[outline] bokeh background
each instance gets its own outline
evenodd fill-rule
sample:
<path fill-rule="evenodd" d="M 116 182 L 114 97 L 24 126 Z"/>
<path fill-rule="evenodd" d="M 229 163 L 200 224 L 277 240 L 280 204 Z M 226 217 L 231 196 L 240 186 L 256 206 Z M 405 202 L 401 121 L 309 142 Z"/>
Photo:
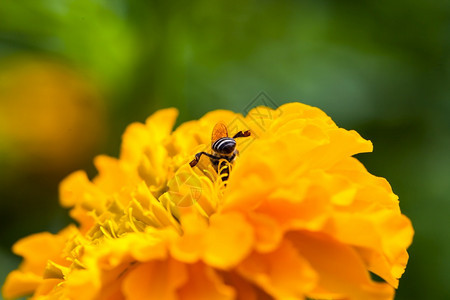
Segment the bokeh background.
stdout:
<path fill-rule="evenodd" d="M 180 110 L 179 122 L 198 118 L 208 111 L 221 108 L 242 112 L 263 91 L 276 104 L 297 101 L 320 107 L 342 127 L 356 130 L 374 143 L 374 153 L 358 155 L 372 173 L 387 178 L 400 198 L 402 211 L 412 219 L 416 234 L 410 252 L 410 261 L 395 299 L 450 299 L 450 59 L 450 2 L 417 0 L 339 1 L 312 0 L 308 1 L 231 1 L 67 0 L 2 0 L 0 5 L 0 282 L 21 261 L 10 253 L 11 245 L 21 237 L 40 231 L 56 232 L 70 222 L 66 212 L 58 204 L 58 182 L 75 169 L 86 169 L 91 176 L 96 175 L 91 161 L 96 154 L 118 155 L 121 135 L 128 123 L 142 121 L 157 109 L 173 106 Z"/>

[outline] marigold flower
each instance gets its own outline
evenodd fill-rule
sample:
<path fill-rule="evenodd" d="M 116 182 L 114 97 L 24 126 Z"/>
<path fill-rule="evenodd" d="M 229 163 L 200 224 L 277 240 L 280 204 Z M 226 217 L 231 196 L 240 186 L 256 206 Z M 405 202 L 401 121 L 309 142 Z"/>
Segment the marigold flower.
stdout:
<path fill-rule="evenodd" d="M 409 219 L 401 214 L 397 197 L 385 179 L 371 175 L 353 155 L 372 151 L 372 144 L 357 133 L 340 128 L 321 110 L 299 103 L 291 103 L 274 110 L 264 107 L 254 108 L 246 117 L 227 111 L 214 111 L 195 121 L 184 123 L 172 132 L 177 113 L 175 109 L 162 110 L 149 117 L 145 124 L 135 123 L 126 129 L 119 159 L 103 156 L 94 159 L 99 174 L 91 182 L 83 171 L 74 172 L 60 184 L 60 197 L 62 206 L 72 208 L 70 213 L 80 226 L 71 225 L 57 234 L 41 233 L 22 239 L 14 245 L 13 251 L 25 258 L 19 269 L 10 273 L 3 288 L 4 297 L 12 298 L 30 294 L 36 299 L 303 299 L 392 299 L 408 259 L 407 248 L 411 243 L 413 232 Z M 214 169 L 208 157 L 202 157 L 196 167 L 190 168 L 189 163 L 196 153 L 209 149 L 211 130 L 219 120 L 228 125 L 230 133 L 251 130 L 251 137 L 236 139 L 240 154 L 231 168 L 228 181 L 224 182 Z M 372 281 L 370 273 L 378 274 L 385 282 Z"/>

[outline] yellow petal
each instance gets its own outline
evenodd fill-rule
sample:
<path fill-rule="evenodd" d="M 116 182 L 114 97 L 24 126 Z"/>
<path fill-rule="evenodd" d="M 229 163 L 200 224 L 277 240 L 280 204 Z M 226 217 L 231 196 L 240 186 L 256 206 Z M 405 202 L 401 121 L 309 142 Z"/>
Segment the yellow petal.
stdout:
<path fill-rule="evenodd" d="M 179 111 L 173 108 L 168 109 L 160 110 L 148 118 L 145 125 L 140 123 L 134 123 L 128 126 L 123 136 L 123 142 L 122 144 L 120 158 L 128 163 L 134 165 L 138 164 L 145 149 L 149 147 L 162 147 L 161 143 L 170 133 Z"/>
<path fill-rule="evenodd" d="M 100 174 L 91 181 L 83 171 L 76 172 L 65 179 L 60 185 L 61 205 L 72 208 L 70 214 L 80 224 L 57 235 L 44 234 L 32 236 L 17 243 L 14 250 L 25 258 L 19 272 L 13 273 L 4 288 L 9 293 L 33 292 L 36 299 L 68 299 L 117 300 L 125 298 L 136 299 L 237 299 L 241 300 L 318 298 L 325 299 L 391 299 L 396 286 L 409 258 L 406 249 L 411 242 L 413 230 L 408 219 L 401 214 L 396 196 L 386 180 L 372 175 L 351 155 L 372 150 L 372 144 L 355 132 L 341 129 L 320 109 L 297 103 L 289 103 L 275 110 L 265 107 L 253 108 L 247 117 L 227 111 L 214 111 L 197 120 L 182 124 L 172 133 L 177 114 L 175 109 L 162 110 L 149 117 L 144 124 L 131 124 L 124 133 L 120 159 L 99 155 L 94 162 Z M 218 121 L 226 123 L 230 137 L 240 130 L 250 130 L 251 137 L 237 139 L 237 156 L 226 183 L 220 180 L 208 157 L 204 156 L 196 167 L 190 168 L 189 161 L 200 151 L 210 151 L 211 130 Z M 385 279 L 389 283 L 376 283 L 370 279 L 369 270 Z"/>
<path fill-rule="evenodd" d="M 133 168 L 140 178 L 144 180 L 150 187 L 153 192 L 159 196 L 160 192 L 164 187 L 169 169 L 168 151 L 165 146 L 165 140 L 169 138 L 172 127 L 178 114 L 175 109 L 165 109 L 157 112 L 147 119 L 146 124 L 134 123 L 128 126 L 123 136 L 123 141 L 121 150 L 120 159 L 127 167 Z"/>
<path fill-rule="evenodd" d="M 123 251 L 126 253 L 130 253 L 136 260 L 141 261 L 148 261 L 156 259 L 161 259 L 166 258 L 168 250 L 168 241 L 178 236 L 176 232 L 170 229 L 163 230 L 159 230 L 149 227 L 151 228 L 147 228 L 146 232 L 141 234 L 130 234 L 124 238 L 129 239 L 129 242 L 124 245 Z M 121 241 L 117 241 L 117 243 L 121 243 Z"/>
<path fill-rule="evenodd" d="M 254 232 L 250 224 L 246 221 L 242 215 L 236 214 L 216 214 L 210 217 L 210 225 L 205 234 L 204 251 L 204 261 L 214 267 L 225 269 L 231 268 L 240 262 L 250 252 L 254 242 Z"/>
<path fill-rule="evenodd" d="M 167 185 L 169 189 L 168 193 L 171 199 L 170 200 L 178 206 L 184 207 L 191 206 L 199 200 L 204 189 L 201 179 L 199 177 L 193 170 L 189 165 L 185 164 L 177 170 L 174 177 L 169 181 Z"/>
<path fill-rule="evenodd" d="M 156 142 L 160 142 L 165 139 L 166 136 L 170 135 L 170 134 L 175 123 L 176 119 L 178 115 L 178 110 L 174 108 L 166 108 L 168 109 L 163 109 L 156 112 L 148 118 L 145 123 L 148 128 L 149 128 L 150 132 L 156 141 Z"/>
<path fill-rule="evenodd" d="M 285 118 L 290 115 L 292 115 L 296 118 L 299 118 L 315 120 L 321 120 L 330 126 L 335 126 L 334 123 L 329 116 L 320 109 L 316 107 L 310 106 L 309 105 L 297 102 L 293 102 L 291 103 L 287 103 L 282 105 L 277 109 L 281 118 Z"/>
<path fill-rule="evenodd" d="M 77 171 L 68 176 L 61 182 L 59 190 L 60 198 L 60 202 L 62 206 L 67 207 L 71 207 L 78 204 L 88 210 L 102 211 L 105 207 L 104 208 L 106 201 L 105 196 L 94 184 L 90 182 L 85 172 L 83 171 Z"/>
<path fill-rule="evenodd" d="M 59 265 L 50 260 L 49 260 L 45 269 L 43 277 L 45 279 L 64 279 L 65 275 L 69 272 L 69 268 Z"/>
<path fill-rule="evenodd" d="M 127 164 L 122 161 L 115 158 L 104 155 L 100 155 L 95 157 L 94 164 L 97 169 L 99 173 L 93 180 L 96 186 L 106 194 L 111 194 L 115 192 L 119 192 L 127 187 L 133 186 L 139 183 L 143 179 L 140 179 L 135 168 L 129 164 Z"/>

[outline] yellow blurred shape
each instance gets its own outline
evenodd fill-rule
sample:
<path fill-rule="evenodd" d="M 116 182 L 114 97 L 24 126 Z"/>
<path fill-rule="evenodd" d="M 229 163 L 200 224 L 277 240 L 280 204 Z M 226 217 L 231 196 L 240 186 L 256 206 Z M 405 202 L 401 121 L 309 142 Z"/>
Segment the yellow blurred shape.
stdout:
<path fill-rule="evenodd" d="M 45 58 L 29 57 L 16 57 L 0 63 L 0 159 L 9 167 L 17 171 L 26 171 L 34 173 L 61 172 L 66 172 L 85 159 L 101 139 L 104 129 L 103 103 L 96 89 L 79 73 L 70 67 L 58 61 Z"/>

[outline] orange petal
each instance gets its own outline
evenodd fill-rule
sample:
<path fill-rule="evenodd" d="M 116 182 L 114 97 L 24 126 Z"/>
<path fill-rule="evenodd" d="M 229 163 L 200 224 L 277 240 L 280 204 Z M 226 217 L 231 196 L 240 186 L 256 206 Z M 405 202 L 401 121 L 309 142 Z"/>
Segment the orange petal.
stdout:
<path fill-rule="evenodd" d="M 177 300 L 177 290 L 186 282 L 187 278 L 186 268 L 183 264 L 171 259 L 169 260 L 157 261 L 141 264 L 127 274 L 122 285 L 122 290 L 125 297 L 130 300 L 139 300 L 143 299 L 152 300 L 159 300 L 163 299 L 168 300 Z"/>
<path fill-rule="evenodd" d="M 204 246 L 204 242 L 203 238 L 207 229 L 207 222 L 204 218 L 197 215 L 191 213 L 191 214 L 186 215 L 181 219 L 181 223 L 184 231 L 183 235 L 176 239 L 174 241 L 171 246 L 171 254 L 177 259 L 184 262 L 191 263 L 197 262 L 201 257 L 203 252 Z"/>
<path fill-rule="evenodd" d="M 16 254 L 24 257 L 24 261 L 21 266 L 22 270 L 34 272 L 36 274 L 42 276 L 46 267 L 48 259 L 51 259 L 60 264 L 67 265 L 67 262 L 61 256 L 61 252 L 64 248 L 68 238 L 73 234 L 74 226 L 69 226 L 56 235 L 46 232 L 31 235 L 20 240 L 13 245 L 12 251 Z"/>
<path fill-rule="evenodd" d="M 295 197 L 296 196 L 290 197 L 282 192 L 275 193 L 260 206 L 256 211 L 259 213 L 265 214 L 276 220 L 279 225 L 285 230 L 290 228 L 316 230 L 320 229 L 329 216 L 330 212 L 327 196 L 321 188 L 313 187 L 309 189 L 303 200 Z M 309 184 L 306 180 L 303 184 Z M 300 190 L 293 187 L 292 190 Z"/>
<path fill-rule="evenodd" d="M 402 264 L 401 270 L 396 270 L 394 276 L 398 278 L 401 276 L 406 265 L 406 261 L 402 261 L 407 257 L 406 248 L 411 244 L 414 232 L 410 220 L 405 216 L 392 211 L 388 211 L 379 215 L 381 222 L 380 231 L 385 233 L 386 237 L 383 241 L 383 249 L 390 261 Z"/>
<path fill-rule="evenodd" d="M 223 211 L 226 212 L 239 210 L 244 211 L 252 210 L 260 204 L 270 191 L 274 190 L 273 185 L 277 183 L 273 180 L 274 172 L 268 162 L 265 162 L 265 159 L 258 159 L 250 157 L 245 160 L 245 165 L 238 164 L 233 168 L 233 172 L 230 178 L 224 199 Z M 245 178 L 245 180 L 240 179 Z"/>
<path fill-rule="evenodd" d="M 387 282 L 394 288 L 398 288 L 399 280 L 393 276 L 392 271 L 392 267 L 391 263 L 387 260 L 386 256 L 381 253 L 378 249 L 374 249 L 358 247 L 354 248 L 365 262 L 367 266 L 368 270 L 379 276 Z"/>
<path fill-rule="evenodd" d="M 356 300 L 383 300 L 392 299 L 394 291 L 388 284 L 373 282 L 361 258 L 355 250 L 348 246 L 340 243 L 333 239 L 323 234 L 301 231 L 297 232 L 291 232 L 287 234 L 287 238 L 291 240 L 302 256 L 305 257 L 319 276 L 318 288 L 307 296 L 314 298 L 321 298 L 334 297 L 337 295 Z"/>
<path fill-rule="evenodd" d="M 101 288 L 101 283 L 98 274 L 100 271 L 96 269 L 75 269 L 70 273 L 63 286 L 64 292 L 67 296 L 66 300 L 67 299 L 76 299 L 91 300 L 98 299 L 98 295 Z"/>
<path fill-rule="evenodd" d="M 329 143 L 317 147 L 309 154 L 305 163 L 304 168 L 309 169 L 327 169 L 346 158 L 359 153 L 370 152 L 374 149 L 371 142 L 362 138 L 355 130 L 348 131 L 342 128 L 338 128 L 329 131 Z"/>
<path fill-rule="evenodd" d="M 185 284 L 179 291 L 179 300 L 231 300 L 235 299 L 235 290 L 229 286 L 225 285 L 219 275 L 210 267 L 200 263 L 188 266 L 188 280 Z"/>
<path fill-rule="evenodd" d="M 258 294 L 261 290 L 254 284 L 238 274 L 233 271 L 231 272 L 225 272 L 222 274 L 225 280 L 226 284 L 230 285 L 235 289 L 236 293 L 236 300 L 256 300 L 261 299 Z"/>
<path fill-rule="evenodd" d="M 248 220 L 252 225 L 255 232 L 255 249 L 259 252 L 268 252 L 274 250 L 278 246 L 282 239 L 282 228 L 278 225 L 276 221 L 269 216 L 263 214 L 251 213 L 248 216 Z"/>
<path fill-rule="evenodd" d="M 62 280 L 58 279 L 45 279 L 39 286 L 36 290 L 33 296 L 33 299 L 38 298 L 40 297 L 38 296 L 47 296 L 47 295 L 55 293 L 55 286 L 57 289 L 58 284 L 62 282 Z M 58 297 L 59 298 L 54 297 L 56 298 L 49 298 L 52 299 L 61 299 Z M 62 291 L 57 291 L 60 292 Z"/>
<path fill-rule="evenodd" d="M 204 218 L 194 214 L 184 215 L 181 220 L 184 230 L 184 234 L 172 244 L 171 249 L 172 255 L 181 261 L 193 263 L 202 258 L 207 263 L 212 266 L 223 269 L 229 268 L 240 262 L 251 250 L 254 240 L 254 234 L 252 226 L 246 221 L 242 215 L 236 214 L 216 214 L 210 217 L 209 227 Z"/>
<path fill-rule="evenodd" d="M 31 272 L 23 272 L 15 270 L 8 275 L 2 288 L 2 293 L 4 298 L 16 298 L 21 297 L 32 294 L 36 289 L 43 281 L 42 275 L 41 277 Z"/>
<path fill-rule="evenodd" d="M 238 272 L 248 280 L 256 284 L 276 299 L 304 299 L 304 295 L 314 287 L 317 281 L 317 275 L 306 259 L 299 255 L 298 251 L 294 248 L 290 242 L 285 240 L 275 251 L 268 253 L 261 254 L 256 252 L 251 254 L 242 264 L 238 266 Z"/>

